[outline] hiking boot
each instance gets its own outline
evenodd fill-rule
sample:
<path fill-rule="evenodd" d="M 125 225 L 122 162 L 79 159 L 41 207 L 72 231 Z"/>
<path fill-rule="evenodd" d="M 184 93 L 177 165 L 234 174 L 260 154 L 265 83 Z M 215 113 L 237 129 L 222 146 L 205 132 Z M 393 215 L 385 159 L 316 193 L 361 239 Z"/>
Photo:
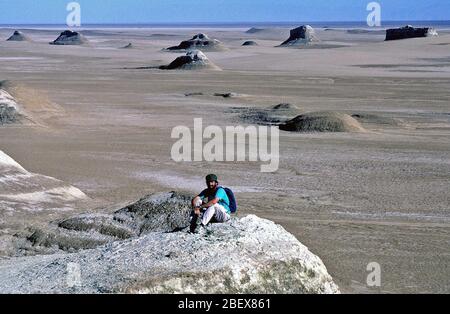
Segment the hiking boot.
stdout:
<path fill-rule="evenodd" d="M 191 228 L 191 233 L 200 235 L 203 236 L 208 235 L 212 232 L 207 228 L 209 227 L 202 225 L 204 224 L 199 224 L 197 228 L 193 229 L 193 232 Z"/>
<path fill-rule="evenodd" d="M 199 220 L 199 216 L 198 215 L 194 215 L 190 217 L 190 233 L 196 233 L 197 228 Z"/>
<path fill-rule="evenodd" d="M 198 229 L 199 231 L 198 233 L 202 235 L 208 235 L 212 233 L 212 232 L 208 226 L 207 224 L 206 226 L 204 225 L 202 223 Z"/>

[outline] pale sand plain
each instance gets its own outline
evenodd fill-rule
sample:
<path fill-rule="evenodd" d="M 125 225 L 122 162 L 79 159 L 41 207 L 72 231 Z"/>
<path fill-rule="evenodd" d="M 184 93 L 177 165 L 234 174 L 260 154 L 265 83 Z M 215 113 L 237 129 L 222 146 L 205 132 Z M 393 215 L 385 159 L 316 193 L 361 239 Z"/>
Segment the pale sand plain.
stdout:
<path fill-rule="evenodd" d="M 343 29 L 331 30 L 317 29 L 317 35 L 323 41 L 307 49 L 275 48 L 289 35 L 289 29 L 268 29 L 250 35 L 243 29 L 92 29 L 81 31 L 90 40 L 86 46 L 48 46 L 62 30 L 21 30 L 32 38 L 33 42 L 5 42 L 13 30 L 0 29 L 0 80 L 8 80 L 8 90 L 22 106 L 28 117 L 20 124 L 0 127 L 0 148 L 29 171 L 54 177 L 77 187 L 90 197 L 90 202 L 73 212 L 2 212 L 2 233 L 11 234 L 29 225 L 39 224 L 80 211 L 112 211 L 149 193 L 170 190 L 182 190 L 194 193 L 203 188 L 203 176 L 210 172 L 218 173 L 222 183 L 237 190 L 241 216 L 252 213 L 281 224 L 320 257 L 343 292 L 366 293 L 450 292 L 450 34 L 444 30 L 439 37 L 385 42 L 383 32 L 348 32 Z M 302 112 L 329 110 L 352 114 L 371 114 L 361 121 L 366 133 L 319 133 L 305 134 L 280 132 L 280 169 L 273 174 L 260 173 L 260 163 L 200 162 L 175 163 L 171 158 L 171 128 L 181 125 L 192 127 L 194 118 L 203 118 L 205 125 L 242 125 L 234 107 L 266 108 L 281 103 L 295 104 Z M 223 71 L 165 71 L 151 68 L 169 63 L 181 54 L 160 51 L 200 32 L 222 41 L 229 50 L 205 53 Z M 378 261 L 382 268 L 382 287 L 370 288 L 366 286 L 367 264 Z M 215 97 L 213 93 L 234 92 L 241 96 L 229 98 Z M 260 46 L 240 47 L 245 40 L 256 40 Z M 132 42 L 133 49 L 118 49 Z M 185 92 L 205 94 L 186 97 Z"/>

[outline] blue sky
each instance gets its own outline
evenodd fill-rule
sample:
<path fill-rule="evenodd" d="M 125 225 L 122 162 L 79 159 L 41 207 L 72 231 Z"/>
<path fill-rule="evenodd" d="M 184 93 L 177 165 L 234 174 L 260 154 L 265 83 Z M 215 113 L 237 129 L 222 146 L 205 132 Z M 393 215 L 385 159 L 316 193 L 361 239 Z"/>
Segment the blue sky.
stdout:
<path fill-rule="evenodd" d="M 82 23 L 86 24 L 93 23 L 181 23 L 186 22 L 195 23 L 228 22 L 290 22 L 313 21 L 365 21 L 367 16 L 366 6 L 372 0 L 78 0 L 82 8 Z M 64 24 L 67 16 L 66 6 L 69 0 L 0 0 L 0 24 Z M 388 21 L 397 20 L 450 20 L 450 0 L 378 0 L 382 7 L 382 20 Z"/>

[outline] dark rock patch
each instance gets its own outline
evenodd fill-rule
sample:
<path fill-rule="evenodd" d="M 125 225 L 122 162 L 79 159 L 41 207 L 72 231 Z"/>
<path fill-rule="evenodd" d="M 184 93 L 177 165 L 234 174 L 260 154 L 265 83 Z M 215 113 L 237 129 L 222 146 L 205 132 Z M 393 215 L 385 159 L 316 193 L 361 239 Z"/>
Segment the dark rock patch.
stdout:
<path fill-rule="evenodd" d="M 412 38 L 416 38 L 436 36 L 438 35 L 437 31 L 433 28 L 415 28 L 409 25 L 407 25 L 407 26 L 395 29 L 388 29 L 386 32 L 386 41 L 406 39 Z"/>
<path fill-rule="evenodd" d="M 219 97 L 227 98 L 231 98 L 238 97 L 239 95 L 239 94 L 232 92 L 229 92 L 225 93 L 214 93 L 214 96 Z"/>
<path fill-rule="evenodd" d="M 202 92 L 188 92 L 190 93 L 185 93 L 186 98 L 187 97 L 194 96 L 202 96 L 205 94 Z"/>
<path fill-rule="evenodd" d="M 258 46 L 258 43 L 254 41 L 246 41 L 241 45 L 244 46 Z"/>

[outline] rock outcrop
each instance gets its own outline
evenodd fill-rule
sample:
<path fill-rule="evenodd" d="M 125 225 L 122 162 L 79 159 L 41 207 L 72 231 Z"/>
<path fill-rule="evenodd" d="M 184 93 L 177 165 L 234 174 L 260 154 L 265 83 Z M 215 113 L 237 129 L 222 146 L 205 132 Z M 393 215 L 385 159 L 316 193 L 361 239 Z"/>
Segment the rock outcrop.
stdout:
<path fill-rule="evenodd" d="M 407 26 L 395 29 L 388 29 L 386 32 L 386 41 L 405 39 L 414 38 L 427 37 L 434 36 L 438 36 L 438 35 L 437 31 L 433 28 L 415 28 L 410 25 L 407 25 Z"/>
<path fill-rule="evenodd" d="M 16 30 L 7 40 L 8 41 L 29 41 L 29 38 L 24 34 L 20 31 Z"/>
<path fill-rule="evenodd" d="M 82 214 L 50 225 L 45 230 L 41 229 L 33 230 L 28 240 L 33 247 L 23 248 L 40 253 L 55 253 L 61 251 L 73 252 L 78 250 L 94 248 L 104 244 L 126 239 L 136 238 L 151 232 L 173 232 L 187 227 L 191 208 L 190 204 L 191 196 L 170 192 L 150 195 L 128 206 L 118 210 L 112 214 Z"/>
<path fill-rule="evenodd" d="M 198 50 L 193 50 L 187 52 L 185 56 L 181 56 L 177 58 L 172 62 L 168 65 L 158 67 L 163 70 L 173 70 L 177 69 L 186 70 L 213 69 L 220 69 L 215 65 L 207 58 L 205 54 Z"/>
<path fill-rule="evenodd" d="M 0 126 L 17 122 L 19 119 L 21 115 L 20 115 L 18 106 L 15 100 L 10 94 L 5 91 L 1 89 L 0 90 Z"/>
<path fill-rule="evenodd" d="M 285 123 L 280 125 L 280 130 L 296 132 L 364 132 L 365 130 L 357 120 L 350 116 L 351 115 L 335 112 L 314 112 L 300 115 L 293 119 L 288 121 Z"/>
<path fill-rule="evenodd" d="M 195 294 L 240 293 L 339 293 L 339 289 L 333 281 L 322 261 L 283 228 L 270 221 L 250 215 L 241 219 L 233 218 L 230 222 L 212 225 L 206 234 L 190 234 L 184 230 L 180 232 L 150 232 L 140 237 L 111 243 L 89 250 L 85 250 L 71 254 L 59 254 L 14 258 L 0 261 L 0 293 L 191 293 Z M 147 220 L 157 218 L 153 216 Z"/>
<path fill-rule="evenodd" d="M 78 32 L 67 30 L 63 32 L 62 32 L 58 38 L 49 44 L 56 45 L 82 45 L 86 43 L 87 43 L 87 39 L 81 34 Z"/>
<path fill-rule="evenodd" d="M 279 46 L 299 46 L 308 45 L 318 40 L 312 27 L 308 25 L 303 25 L 290 31 L 290 37 Z"/>
<path fill-rule="evenodd" d="M 166 50 L 171 51 L 187 51 L 191 50 L 212 51 L 221 51 L 226 50 L 222 43 L 218 40 L 209 38 L 206 34 L 200 33 L 187 40 L 183 41 L 178 45 L 167 48 Z"/>
<path fill-rule="evenodd" d="M 0 150 L 0 212 L 5 211 L 11 212 L 18 211 L 65 210 L 71 209 L 74 204 L 79 201 L 86 200 L 87 196 L 78 189 L 54 178 L 37 174 L 31 173 L 26 170 L 9 156 Z"/>

